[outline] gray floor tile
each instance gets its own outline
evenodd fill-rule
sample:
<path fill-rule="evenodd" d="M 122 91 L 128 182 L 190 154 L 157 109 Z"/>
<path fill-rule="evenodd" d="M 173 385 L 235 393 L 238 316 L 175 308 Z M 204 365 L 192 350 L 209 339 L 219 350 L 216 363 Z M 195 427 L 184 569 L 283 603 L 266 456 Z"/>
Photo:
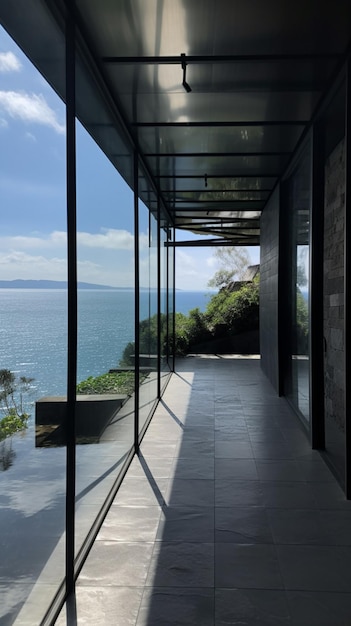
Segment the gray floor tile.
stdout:
<path fill-rule="evenodd" d="M 210 543 L 214 541 L 214 508 L 196 506 L 198 507 L 164 507 L 161 517 L 156 537 L 157 541 L 164 541 L 169 542 L 173 541 L 196 542 L 201 542 Z"/>
<path fill-rule="evenodd" d="M 253 459 L 243 459 L 221 458 L 215 458 L 215 479 L 218 480 L 258 480 L 258 475 L 255 462 Z"/>
<path fill-rule="evenodd" d="M 299 482 L 271 481 L 262 481 L 261 486 L 263 494 L 263 501 L 265 505 L 270 508 L 305 509 L 318 508 L 318 505 L 311 485 Z"/>
<path fill-rule="evenodd" d="M 134 460 L 80 575 L 77 590 L 79 624 L 111 624 L 118 626 L 173 626 L 225 626 L 350 626 L 351 562 L 351 506 L 316 450 L 312 451 L 305 433 L 283 400 L 278 398 L 261 372 L 259 361 L 202 358 L 180 360 L 180 372 L 172 378 L 141 446 L 142 456 Z"/>
<path fill-rule="evenodd" d="M 321 509 L 331 509 L 351 510 L 351 500 L 346 500 L 345 495 L 336 481 L 333 483 L 325 483 L 311 482 L 310 487 L 314 497 L 318 505 Z"/>
<path fill-rule="evenodd" d="M 251 459 L 253 458 L 253 453 L 251 445 L 249 441 L 236 441 L 235 437 L 228 442 L 228 436 L 226 441 L 220 441 L 216 440 L 215 445 L 215 458 Z"/>
<path fill-rule="evenodd" d="M 137 478 L 129 478 L 127 475 L 117 494 L 113 505 L 132 506 L 149 506 L 164 505 L 168 487 L 168 479 L 148 480 L 145 476 L 143 479 Z"/>
<path fill-rule="evenodd" d="M 326 593 L 295 591 L 293 592 L 287 592 L 287 596 L 293 620 L 293 626 L 350 626 L 351 622 L 351 593 Z"/>
<path fill-rule="evenodd" d="M 263 506 L 264 503 L 261 485 L 260 481 L 249 480 L 251 481 L 224 479 L 221 478 L 215 481 L 215 506 L 220 506 L 224 507 L 231 506 Z"/>
<path fill-rule="evenodd" d="M 322 459 L 318 459 L 304 460 L 300 459 L 296 462 L 298 462 L 299 471 L 301 472 L 304 478 L 308 482 L 327 482 L 334 483 L 335 479 L 331 472 Z"/>
<path fill-rule="evenodd" d="M 170 482 L 167 498 L 167 504 L 172 507 L 179 506 L 205 506 L 214 507 L 214 480 L 202 479 L 180 479 L 176 478 Z"/>
<path fill-rule="evenodd" d="M 154 477 L 154 479 L 165 478 L 169 478 L 173 473 L 174 457 L 169 458 L 165 457 L 159 459 L 154 457 L 149 457 L 146 459 L 143 457 L 134 457 L 131 465 L 128 470 L 128 477 L 141 479 L 146 476 L 146 472 Z"/>
<path fill-rule="evenodd" d="M 228 415 L 224 415 L 216 414 L 215 419 L 215 425 L 216 429 L 226 431 L 229 433 L 234 432 L 241 429 L 247 431 L 246 421 L 243 417 L 230 414 Z"/>
<path fill-rule="evenodd" d="M 282 546 L 277 545 L 280 567 L 286 589 L 292 590 L 344 592 L 350 592 L 351 582 L 351 547 L 317 546 L 306 545 Z"/>
<path fill-rule="evenodd" d="M 143 541 L 149 542 L 155 540 L 162 509 L 157 506 L 131 507 L 115 505 L 111 507 L 97 536 L 97 540 L 134 542 Z"/>
<path fill-rule="evenodd" d="M 265 427 L 261 425 L 255 426 L 257 425 L 248 424 L 247 427 L 251 443 L 266 443 L 274 445 L 280 444 L 286 446 L 286 441 L 282 432 L 279 428 Z"/>
<path fill-rule="evenodd" d="M 214 479 L 214 458 L 200 458 L 196 457 L 194 458 L 180 458 L 176 460 L 175 459 L 173 472 L 176 479 Z"/>
<path fill-rule="evenodd" d="M 273 539 L 269 524 L 263 507 L 249 507 L 245 508 L 239 507 L 216 507 L 215 514 L 215 542 L 243 543 L 273 543 Z"/>
<path fill-rule="evenodd" d="M 136 626 L 194 626 L 198 625 L 205 626 L 215 626 L 214 615 L 214 593 L 213 589 L 205 588 L 192 588 L 190 589 L 178 587 L 155 587 L 148 589 L 146 587 L 142 600 Z"/>
<path fill-rule="evenodd" d="M 164 457 L 171 458 L 177 455 L 178 451 L 179 443 L 175 442 L 170 443 L 165 441 L 155 441 L 145 438 L 141 444 L 141 448 L 142 454 L 146 457 L 155 457 L 160 458 Z"/>
<path fill-rule="evenodd" d="M 282 460 L 286 459 L 290 460 L 294 458 L 294 455 L 284 443 L 275 441 L 275 442 L 257 442 L 252 441 L 252 447 L 254 458 L 264 460 Z"/>
<path fill-rule="evenodd" d="M 144 586 L 151 561 L 154 543 L 143 542 L 133 543 L 109 541 L 99 541 L 94 544 L 85 563 L 78 579 L 78 585 L 97 587 L 101 586 L 105 586 L 139 587 Z"/>
<path fill-rule="evenodd" d="M 215 596 L 215 626 L 287 626 L 292 625 L 289 608 L 285 592 L 283 591 L 278 591 L 246 589 L 225 589 L 217 588 Z"/>
<path fill-rule="evenodd" d="M 214 543 L 157 542 L 155 546 L 146 583 L 146 586 L 165 587 L 214 587 Z"/>
<path fill-rule="evenodd" d="M 192 458 L 196 457 L 213 458 L 214 452 L 214 441 L 203 441 L 201 438 L 201 432 L 199 432 L 199 440 L 188 440 L 184 439 L 181 443 L 179 447 L 179 451 L 178 458 Z"/>
<path fill-rule="evenodd" d="M 268 589 L 283 589 L 283 585 L 280 573 L 277 555 L 274 546 L 257 544 L 245 544 L 217 543 L 215 547 L 215 581 L 216 587 L 230 587 L 245 588 Z"/>
<path fill-rule="evenodd" d="M 57 621 L 55 622 L 56 626 L 68 626 L 71 624 L 78 624 L 82 626 L 121 626 L 134 625 L 136 622 L 144 588 L 128 587 L 100 587 L 77 587 L 76 594 L 76 605 L 77 621 L 73 621 L 68 607 L 63 608 Z"/>
<path fill-rule="evenodd" d="M 275 543 L 280 544 L 306 544 L 325 545 L 329 543 L 328 539 L 330 534 L 325 523 L 323 524 L 319 510 L 267 509 L 267 514 L 272 531 Z"/>
<path fill-rule="evenodd" d="M 327 543 L 333 545 L 340 545 L 351 546 L 351 510 L 347 510 L 343 511 L 339 510 L 321 510 L 320 515 L 321 523 L 326 530 L 328 538 Z"/>
<path fill-rule="evenodd" d="M 304 477 L 298 465 L 295 461 L 287 460 L 258 460 L 256 462 L 258 476 L 263 481 L 280 481 L 303 482 L 305 481 Z"/>

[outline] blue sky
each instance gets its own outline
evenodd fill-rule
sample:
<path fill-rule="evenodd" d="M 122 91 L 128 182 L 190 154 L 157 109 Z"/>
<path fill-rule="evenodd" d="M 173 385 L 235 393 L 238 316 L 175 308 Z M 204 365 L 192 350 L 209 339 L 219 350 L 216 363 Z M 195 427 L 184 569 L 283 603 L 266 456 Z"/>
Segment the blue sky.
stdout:
<path fill-rule="evenodd" d="M 0 280 L 10 280 L 18 278 L 66 280 L 66 235 L 65 162 L 65 108 L 61 101 L 4 30 L 0 28 L 0 139 L 1 143 L 0 174 L 1 229 L 0 234 Z M 77 176 L 78 270 L 79 280 L 116 286 L 133 287 L 133 196 L 131 191 L 83 128 L 77 123 Z M 218 267 L 211 248 L 185 248 L 177 250 L 177 288 L 206 291 L 207 283 Z M 141 284 L 147 287 L 149 262 L 147 210 L 142 211 L 140 243 L 141 255 Z M 177 233 L 177 240 L 195 238 L 189 233 Z M 251 253 L 252 263 L 258 262 L 258 253 L 255 248 Z"/>

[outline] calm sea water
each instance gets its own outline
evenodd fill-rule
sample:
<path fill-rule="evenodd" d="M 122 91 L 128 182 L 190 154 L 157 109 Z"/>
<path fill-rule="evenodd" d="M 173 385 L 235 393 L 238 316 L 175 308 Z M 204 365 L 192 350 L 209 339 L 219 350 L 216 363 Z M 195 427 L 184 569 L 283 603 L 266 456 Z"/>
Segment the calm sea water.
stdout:
<path fill-rule="evenodd" d="M 44 395 L 65 395 L 67 358 L 67 293 L 63 290 L 26 290 L 0 289 L 0 368 L 6 368 L 16 372 L 21 376 L 33 377 L 35 381 L 32 393 L 32 401 Z M 91 290 L 80 290 L 78 295 L 79 325 L 78 350 L 78 382 L 92 375 L 98 375 L 117 365 L 128 342 L 133 340 L 134 329 L 133 292 L 128 290 L 109 291 Z M 196 306 L 204 310 L 208 301 L 208 296 L 202 292 L 176 291 L 176 310 L 185 313 Z M 156 311 L 156 295 L 142 292 L 140 306 L 142 319 L 148 316 L 148 310 Z"/>

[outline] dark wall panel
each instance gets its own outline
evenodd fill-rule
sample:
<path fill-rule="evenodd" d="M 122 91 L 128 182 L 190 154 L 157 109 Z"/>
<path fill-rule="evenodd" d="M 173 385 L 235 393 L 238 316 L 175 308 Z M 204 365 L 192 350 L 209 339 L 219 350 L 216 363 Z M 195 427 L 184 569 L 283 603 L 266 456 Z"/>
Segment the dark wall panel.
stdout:
<path fill-rule="evenodd" d="M 278 270 L 279 248 L 279 216 L 280 194 L 278 187 L 261 215 L 260 280 L 260 331 L 261 363 L 262 369 L 278 392 L 279 388 L 278 351 Z"/>

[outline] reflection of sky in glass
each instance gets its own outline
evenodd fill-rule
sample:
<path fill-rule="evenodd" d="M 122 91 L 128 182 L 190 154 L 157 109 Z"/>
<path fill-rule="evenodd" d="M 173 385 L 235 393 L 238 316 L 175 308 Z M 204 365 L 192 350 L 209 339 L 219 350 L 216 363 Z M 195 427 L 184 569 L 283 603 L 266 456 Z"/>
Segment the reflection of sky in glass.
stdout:
<path fill-rule="evenodd" d="M 298 245 L 297 248 L 297 266 L 303 271 L 303 275 L 306 281 L 306 284 L 300 286 L 303 288 L 308 290 L 309 284 L 309 245 Z"/>

